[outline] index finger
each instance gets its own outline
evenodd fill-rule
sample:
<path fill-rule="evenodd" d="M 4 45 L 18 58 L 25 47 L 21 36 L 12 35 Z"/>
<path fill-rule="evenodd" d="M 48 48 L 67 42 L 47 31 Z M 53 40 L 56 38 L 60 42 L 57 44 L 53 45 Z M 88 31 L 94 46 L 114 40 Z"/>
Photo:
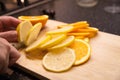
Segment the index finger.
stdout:
<path fill-rule="evenodd" d="M 12 30 L 16 28 L 17 26 L 21 21 L 16 18 L 9 16 L 2 16 L 1 18 L 0 16 L 0 20 L 5 31 L 8 30 Z"/>

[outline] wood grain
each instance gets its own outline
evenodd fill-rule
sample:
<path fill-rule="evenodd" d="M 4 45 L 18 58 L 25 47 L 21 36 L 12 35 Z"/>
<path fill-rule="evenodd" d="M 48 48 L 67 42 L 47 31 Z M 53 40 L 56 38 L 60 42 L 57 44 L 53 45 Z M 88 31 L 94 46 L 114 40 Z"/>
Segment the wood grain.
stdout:
<path fill-rule="evenodd" d="M 105 32 L 101 32 L 99 31 L 97 36 L 94 38 L 90 40 L 90 44 L 92 48 L 91 57 L 87 63 L 77 66 L 72 67 L 69 71 L 60 73 L 56 73 L 50 72 L 44 69 L 41 62 L 42 59 L 36 59 L 34 60 L 26 58 L 26 57 L 23 51 L 21 51 L 22 56 L 20 58 L 17 62 L 18 66 L 18 67 L 22 67 L 22 69 L 26 70 L 26 71 L 31 73 L 31 74 L 36 76 L 36 77 L 40 78 L 40 75 L 44 76 L 52 80 L 120 80 L 120 36 L 115 35 L 106 33 Z M 46 27 L 47 28 L 43 29 L 42 35 L 47 31 L 53 29 L 58 25 L 64 24 L 64 23 L 57 21 L 49 20 L 46 25 Z"/>

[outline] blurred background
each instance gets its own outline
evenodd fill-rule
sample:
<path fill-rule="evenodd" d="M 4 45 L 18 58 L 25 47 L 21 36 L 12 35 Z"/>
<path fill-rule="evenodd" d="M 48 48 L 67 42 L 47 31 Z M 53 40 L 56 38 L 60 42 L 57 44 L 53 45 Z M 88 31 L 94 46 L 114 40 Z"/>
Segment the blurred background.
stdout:
<path fill-rule="evenodd" d="M 114 5 L 120 6 L 120 0 L 92 0 L 97 2 L 95 5 L 86 7 L 84 6 L 79 5 L 78 0 L 0 0 L 0 15 L 10 15 L 16 17 L 23 15 L 32 15 L 30 16 L 46 14 L 49 15 L 50 19 L 53 19 L 61 21 L 68 23 L 79 21 L 83 21 L 84 20 L 88 21 L 91 25 L 91 26 L 99 28 L 102 31 L 118 35 L 120 35 L 120 26 L 119 28 L 120 22 L 120 9 L 116 14 L 113 9 L 108 8 L 109 11 L 106 11 L 106 8 L 110 6 L 113 6 L 113 3 L 115 3 Z M 88 0 L 80 0 L 83 1 L 90 1 Z M 118 6 L 117 9 L 119 9 Z M 113 12 L 108 12 L 111 11 Z"/>

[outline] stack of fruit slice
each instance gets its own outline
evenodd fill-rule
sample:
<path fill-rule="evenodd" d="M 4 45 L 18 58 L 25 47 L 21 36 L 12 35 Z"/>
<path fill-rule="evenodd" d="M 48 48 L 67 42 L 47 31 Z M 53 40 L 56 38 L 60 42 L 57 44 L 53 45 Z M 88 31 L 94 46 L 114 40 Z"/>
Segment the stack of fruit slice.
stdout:
<path fill-rule="evenodd" d="M 38 23 L 33 26 L 32 25 L 30 21 L 24 21 L 22 22 L 18 25 L 17 30 L 19 42 L 25 44 L 27 46 L 28 46 L 36 40 L 38 35 L 39 35 L 40 29 L 41 31 L 42 24 L 40 23 Z"/>
<path fill-rule="evenodd" d="M 32 25 L 30 21 L 22 21 L 24 22 L 20 23 L 17 29 L 18 35 L 19 33 L 19 40 L 20 44 L 21 42 L 25 44 L 27 46 L 25 50 L 27 52 L 31 52 L 37 50 L 43 51 L 47 51 L 47 52 L 43 58 L 42 62 L 45 69 L 55 72 L 60 72 L 65 71 L 71 68 L 73 64 L 74 65 L 78 65 L 81 64 L 85 62 L 89 59 L 91 51 L 91 49 L 89 43 L 90 38 L 94 37 L 97 33 L 98 29 L 96 28 L 90 27 L 87 21 L 82 21 L 70 24 L 63 25 L 59 25 L 58 28 L 59 29 L 49 31 L 44 34 L 47 34 L 41 37 L 42 38 L 37 38 L 38 34 L 39 35 L 42 25 L 41 23 L 36 23 L 32 28 Z M 27 30 L 24 30 L 25 29 Z"/>

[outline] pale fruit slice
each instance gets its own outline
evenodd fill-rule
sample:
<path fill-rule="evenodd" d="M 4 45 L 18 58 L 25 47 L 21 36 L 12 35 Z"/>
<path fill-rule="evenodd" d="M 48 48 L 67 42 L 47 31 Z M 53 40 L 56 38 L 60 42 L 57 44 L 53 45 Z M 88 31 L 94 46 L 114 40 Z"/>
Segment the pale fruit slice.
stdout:
<path fill-rule="evenodd" d="M 28 34 L 28 32 L 32 27 L 32 25 L 30 21 L 24 21 L 22 22 L 18 25 L 16 30 L 17 30 L 19 42 L 20 42 L 24 43 Z"/>
<path fill-rule="evenodd" d="M 43 65 L 47 70 L 55 72 L 60 72 L 65 71 L 71 68 L 74 63 L 75 59 L 75 54 L 74 50 L 73 50 L 69 48 L 61 48 L 63 49 L 59 49 L 48 52 L 43 58 L 43 62 L 42 60 Z"/>
<path fill-rule="evenodd" d="M 26 42 L 25 40 L 25 45 L 27 45 L 28 46 L 36 40 L 40 31 L 42 27 L 42 24 L 40 23 L 35 24 L 31 29 L 30 29 L 28 34 L 27 37 Z"/>
<path fill-rule="evenodd" d="M 71 24 L 71 25 L 76 26 L 78 26 L 83 25 L 89 23 L 86 21 L 80 21 L 72 23 Z"/>
<path fill-rule="evenodd" d="M 71 43 L 72 45 L 73 40 L 74 42 L 75 37 L 73 36 L 68 36 L 65 40 L 60 43 L 59 44 L 49 48 L 48 50 L 52 50 L 61 48 L 69 46 Z"/>
<path fill-rule="evenodd" d="M 47 49 L 58 44 L 65 39 L 66 39 L 66 34 L 62 34 L 60 35 L 56 37 L 55 37 L 49 41 L 44 44 L 39 46 L 40 49 Z"/>
<path fill-rule="evenodd" d="M 86 22 L 88 21 L 78 21 L 80 22 L 70 23 L 72 24 L 60 25 L 56 27 L 61 28 L 71 25 L 74 26 L 74 29 L 83 28 L 85 28 L 89 26 L 90 25 Z"/>
<path fill-rule="evenodd" d="M 51 39 L 51 36 L 49 34 L 48 36 L 44 36 L 38 39 L 29 46 L 27 47 L 25 51 L 27 52 L 37 49 L 38 47 L 39 46 L 47 42 Z"/>
<path fill-rule="evenodd" d="M 74 65 L 78 65 L 83 63 L 87 61 L 89 59 L 91 51 L 90 45 L 85 41 L 80 39 L 75 39 L 73 43 L 71 44 L 70 48 L 71 48 L 75 51 L 76 57 L 76 59 Z"/>
<path fill-rule="evenodd" d="M 48 33 L 46 34 L 57 34 L 66 33 L 72 31 L 74 27 L 72 26 L 68 26 L 58 29 L 46 32 Z"/>

